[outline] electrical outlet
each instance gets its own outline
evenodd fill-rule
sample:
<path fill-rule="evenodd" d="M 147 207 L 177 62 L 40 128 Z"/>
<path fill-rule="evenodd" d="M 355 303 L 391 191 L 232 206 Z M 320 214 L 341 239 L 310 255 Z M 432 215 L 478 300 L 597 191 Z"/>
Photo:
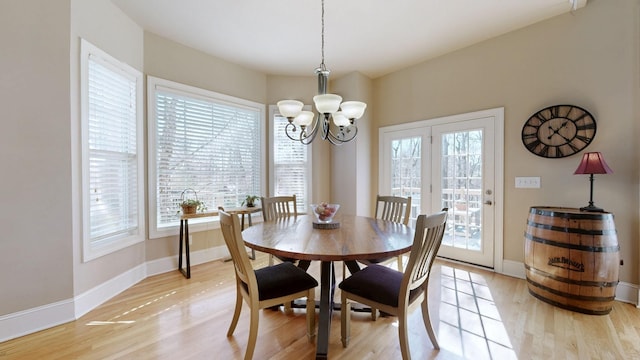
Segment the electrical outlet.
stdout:
<path fill-rule="evenodd" d="M 193 239 L 192 235 L 189 235 L 189 245 L 192 245 L 193 243 Z"/>
<path fill-rule="evenodd" d="M 515 180 L 515 187 L 518 188 L 540 188 L 540 177 L 516 177 Z"/>

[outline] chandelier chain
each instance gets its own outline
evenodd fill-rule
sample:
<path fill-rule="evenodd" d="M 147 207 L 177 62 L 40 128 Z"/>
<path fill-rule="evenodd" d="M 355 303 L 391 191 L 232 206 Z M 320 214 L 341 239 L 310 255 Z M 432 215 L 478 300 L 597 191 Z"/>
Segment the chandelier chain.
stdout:
<path fill-rule="evenodd" d="M 324 0 L 322 0 L 321 3 L 321 9 L 322 7 L 321 14 L 321 64 L 320 68 L 324 70 L 326 69 L 325 65 L 324 44 L 325 44 L 324 31 L 325 27 L 324 20 L 325 11 L 324 6 Z"/>

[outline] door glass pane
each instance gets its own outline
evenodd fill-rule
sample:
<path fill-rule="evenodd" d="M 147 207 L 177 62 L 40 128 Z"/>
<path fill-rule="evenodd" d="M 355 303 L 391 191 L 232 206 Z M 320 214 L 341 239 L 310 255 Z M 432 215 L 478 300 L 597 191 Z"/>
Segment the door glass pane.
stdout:
<path fill-rule="evenodd" d="M 482 251 L 481 221 L 482 213 L 482 150 L 483 134 L 481 130 L 466 131 L 446 133 L 442 135 L 442 207 L 449 208 L 449 216 L 447 230 L 443 239 L 443 245 L 475 251 Z"/>
<path fill-rule="evenodd" d="M 421 137 L 410 137 L 391 141 L 391 196 L 412 197 L 412 201 L 411 219 L 416 218 L 420 209 L 421 197 Z"/>

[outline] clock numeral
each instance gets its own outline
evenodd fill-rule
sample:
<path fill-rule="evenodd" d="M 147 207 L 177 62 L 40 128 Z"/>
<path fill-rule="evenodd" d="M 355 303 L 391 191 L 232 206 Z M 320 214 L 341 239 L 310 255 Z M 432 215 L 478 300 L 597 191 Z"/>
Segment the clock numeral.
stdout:
<path fill-rule="evenodd" d="M 522 135 L 524 139 L 535 139 L 537 137 L 537 133 L 527 133 L 529 134 L 524 134 Z"/>
<path fill-rule="evenodd" d="M 535 152 L 534 150 L 541 144 L 541 141 L 537 139 L 531 142 L 526 144 L 526 146 L 530 151 Z"/>
<path fill-rule="evenodd" d="M 578 125 L 577 124 L 576 128 L 578 131 L 582 130 L 586 130 L 595 129 L 596 127 L 595 123 L 586 123 L 588 124 Z"/>
<path fill-rule="evenodd" d="M 591 138 L 587 136 L 577 135 L 576 134 L 576 138 L 582 141 L 586 144 L 589 144 L 591 140 Z"/>
<path fill-rule="evenodd" d="M 553 106 L 548 110 L 550 110 L 551 116 L 550 118 L 557 118 L 559 113 L 559 106 Z"/>
<path fill-rule="evenodd" d="M 556 147 L 556 151 L 555 156 L 556 158 L 560 158 L 565 156 L 560 147 Z"/>
<path fill-rule="evenodd" d="M 581 150 L 580 149 L 580 148 L 575 145 L 571 142 L 567 143 L 567 145 L 572 148 L 573 153 L 575 153 Z"/>
<path fill-rule="evenodd" d="M 544 144 L 538 153 L 543 156 L 548 157 L 549 150 L 549 146 L 545 145 Z"/>
<path fill-rule="evenodd" d="M 590 115 L 591 114 L 584 112 L 586 113 L 583 113 L 578 117 L 572 120 L 575 122 L 577 122 L 586 117 Z"/>
<path fill-rule="evenodd" d="M 541 122 L 542 123 L 546 122 L 547 121 L 549 120 L 540 112 L 539 112 L 535 114 L 535 117 L 538 118 Z"/>

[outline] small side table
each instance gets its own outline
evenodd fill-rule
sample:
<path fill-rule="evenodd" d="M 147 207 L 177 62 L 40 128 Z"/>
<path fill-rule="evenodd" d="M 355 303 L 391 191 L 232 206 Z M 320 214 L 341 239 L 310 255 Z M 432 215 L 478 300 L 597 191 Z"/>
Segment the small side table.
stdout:
<path fill-rule="evenodd" d="M 211 212 L 207 212 L 192 214 L 182 214 L 180 218 L 179 253 L 178 269 L 188 280 L 190 277 L 190 259 L 189 234 L 188 219 L 207 217 L 214 217 L 219 215 L 219 211 L 213 211 Z M 244 230 L 245 226 L 245 215 L 248 215 L 248 226 L 252 225 L 251 213 L 261 212 L 261 207 L 239 207 L 237 208 L 231 208 L 224 210 L 231 214 L 241 215 L 241 229 Z M 255 261 L 255 250 L 251 249 L 252 252 L 250 258 Z M 183 248 L 185 255 L 185 267 L 183 267 Z"/>

